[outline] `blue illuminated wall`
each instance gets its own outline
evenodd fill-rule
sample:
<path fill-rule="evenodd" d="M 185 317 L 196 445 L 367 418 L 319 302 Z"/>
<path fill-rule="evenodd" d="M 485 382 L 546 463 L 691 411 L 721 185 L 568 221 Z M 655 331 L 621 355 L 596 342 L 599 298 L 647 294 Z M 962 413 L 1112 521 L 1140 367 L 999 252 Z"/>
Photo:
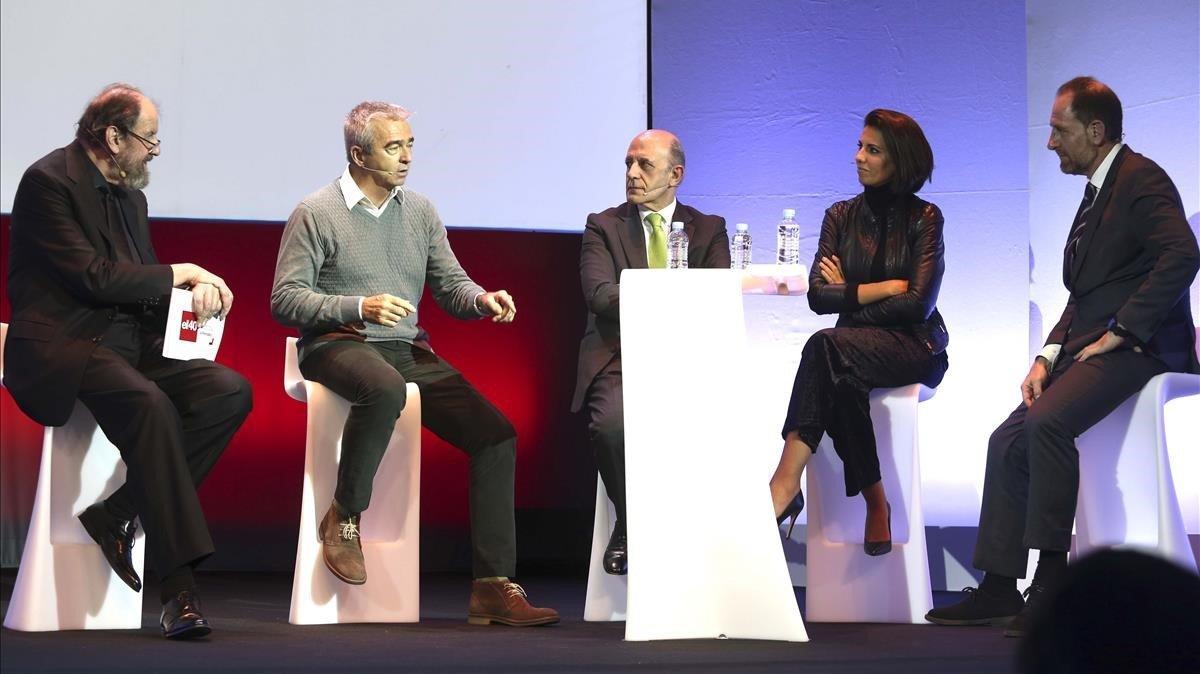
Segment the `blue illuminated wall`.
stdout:
<path fill-rule="evenodd" d="M 689 160 L 680 200 L 752 227 L 756 262 L 772 260 L 775 224 L 783 207 L 795 207 L 804 232 L 802 262 L 810 264 L 825 207 L 860 191 L 852 161 L 864 113 L 878 106 L 910 113 L 923 127 L 936 153 L 934 179 L 921 195 L 940 206 L 946 217 L 947 270 L 939 304 L 951 331 L 950 371 L 935 399 L 921 405 L 921 455 L 927 524 L 972 525 L 976 524 L 987 435 L 1019 401 L 1017 386 L 1028 366 L 1028 204 L 1025 9 L 1023 3 L 920 0 L 904 3 L 753 0 L 745 2 L 661 0 L 652 3 L 652 123 L 680 134 Z"/>

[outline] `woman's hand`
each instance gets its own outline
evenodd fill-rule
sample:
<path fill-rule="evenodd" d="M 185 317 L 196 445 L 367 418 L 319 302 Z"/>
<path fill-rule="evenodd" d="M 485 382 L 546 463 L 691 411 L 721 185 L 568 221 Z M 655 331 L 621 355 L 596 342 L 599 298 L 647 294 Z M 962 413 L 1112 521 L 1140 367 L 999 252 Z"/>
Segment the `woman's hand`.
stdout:
<path fill-rule="evenodd" d="M 846 282 L 840 264 L 840 259 L 835 255 L 830 257 L 823 257 L 818 261 L 820 275 L 827 283 L 836 284 L 842 284 Z"/>

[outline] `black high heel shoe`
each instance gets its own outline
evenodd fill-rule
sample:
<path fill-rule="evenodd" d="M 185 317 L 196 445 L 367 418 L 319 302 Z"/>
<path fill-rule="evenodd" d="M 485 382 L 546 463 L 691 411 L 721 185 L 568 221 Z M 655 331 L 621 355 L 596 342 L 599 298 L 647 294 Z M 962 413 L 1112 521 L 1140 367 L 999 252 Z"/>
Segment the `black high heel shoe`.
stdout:
<path fill-rule="evenodd" d="M 864 533 L 864 550 L 867 555 L 872 556 L 880 556 L 888 553 L 892 550 L 891 531 L 891 508 L 890 501 L 887 505 L 888 515 L 888 538 L 883 541 L 866 541 L 866 533 Z"/>
<path fill-rule="evenodd" d="M 782 514 L 777 517 L 777 526 L 782 525 L 782 523 L 790 517 L 791 521 L 787 531 L 786 537 L 789 541 L 797 518 L 804 506 L 804 497 L 802 491 L 798 491 L 796 495 L 793 499 L 785 508 Z"/>

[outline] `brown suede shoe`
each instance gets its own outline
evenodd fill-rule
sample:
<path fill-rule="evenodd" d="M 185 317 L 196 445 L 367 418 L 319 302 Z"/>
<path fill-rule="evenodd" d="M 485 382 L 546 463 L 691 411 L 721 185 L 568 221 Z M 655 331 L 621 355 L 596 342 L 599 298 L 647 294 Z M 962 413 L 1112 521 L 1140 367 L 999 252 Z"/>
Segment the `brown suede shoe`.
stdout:
<path fill-rule="evenodd" d="M 533 607 L 529 603 L 525 592 L 521 586 L 511 581 L 498 581 L 492 582 L 474 581 L 469 604 L 468 623 L 475 625 L 487 625 L 491 623 L 498 623 L 511 626 L 528 626 L 547 625 L 559 622 L 559 615 L 554 609 Z"/>
<path fill-rule="evenodd" d="M 364 584 L 366 580 L 365 566 L 358 527 L 360 515 L 350 515 L 343 519 L 339 517 L 336 507 L 332 504 L 319 526 L 319 537 L 323 544 L 323 559 L 328 569 L 339 579 L 349 584 L 356 585 Z"/>

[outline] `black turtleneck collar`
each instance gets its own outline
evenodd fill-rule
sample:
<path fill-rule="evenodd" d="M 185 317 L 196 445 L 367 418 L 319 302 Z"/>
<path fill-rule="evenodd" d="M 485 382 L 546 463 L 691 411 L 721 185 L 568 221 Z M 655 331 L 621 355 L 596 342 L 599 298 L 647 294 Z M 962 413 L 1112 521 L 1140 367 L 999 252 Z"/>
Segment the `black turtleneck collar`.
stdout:
<path fill-rule="evenodd" d="M 876 186 L 864 186 L 864 192 L 865 200 L 870 211 L 878 218 L 883 218 L 891 207 L 895 204 L 900 196 L 891 191 L 890 185 Z"/>

